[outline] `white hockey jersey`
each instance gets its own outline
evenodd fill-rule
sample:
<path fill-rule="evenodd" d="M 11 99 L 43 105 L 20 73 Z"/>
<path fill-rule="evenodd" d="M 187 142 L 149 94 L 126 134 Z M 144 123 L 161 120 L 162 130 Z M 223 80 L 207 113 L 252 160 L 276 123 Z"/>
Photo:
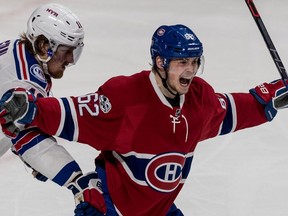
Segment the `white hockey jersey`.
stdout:
<path fill-rule="evenodd" d="M 14 151 L 28 164 L 33 168 L 51 180 L 60 185 L 65 185 L 72 179 L 81 172 L 81 169 L 69 153 L 62 146 L 58 145 L 55 138 L 44 133 L 36 128 L 29 128 L 20 132 L 20 133 L 16 138 L 11 140 L 12 142 Z M 0 43 L 0 94 L 1 98 L 7 90 L 17 87 L 21 87 L 33 92 L 36 97 L 45 97 L 49 96 L 52 85 L 50 76 L 44 73 L 41 66 L 33 55 L 29 52 L 24 43 L 19 40 L 7 40 L 7 41 Z M 7 139 L 2 133 L 0 142 L 7 143 Z M 55 160 L 56 154 L 57 156 L 57 160 Z"/>

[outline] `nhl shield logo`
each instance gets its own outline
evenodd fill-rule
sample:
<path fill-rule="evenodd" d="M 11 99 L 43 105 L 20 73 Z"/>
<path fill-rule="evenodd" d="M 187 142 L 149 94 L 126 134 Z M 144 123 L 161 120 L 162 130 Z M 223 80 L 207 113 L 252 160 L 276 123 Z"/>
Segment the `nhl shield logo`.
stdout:
<path fill-rule="evenodd" d="M 102 95 L 100 95 L 99 97 L 99 101 L 100 109 L 104 112 L 102 113 L 107 113 L 111 110 L 112 106 L 109 100 L 106 96 Z"/>

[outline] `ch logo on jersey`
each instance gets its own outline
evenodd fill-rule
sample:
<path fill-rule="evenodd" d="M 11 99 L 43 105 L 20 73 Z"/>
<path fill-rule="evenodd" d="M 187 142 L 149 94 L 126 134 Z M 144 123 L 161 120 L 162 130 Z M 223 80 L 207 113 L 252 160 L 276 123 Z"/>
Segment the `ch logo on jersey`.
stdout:
<path fill-rule="evenodd" d="M 178 152 L 168 152 L 156 155 L 152 154 L 147 154 L 139 153 L 132 151 L 125 154 L 119 154 L 113 151 L 113 155 L 119 162 L 122 166 L 126 173 L 130 178 L 134 182 L 139 185 L 143 186 L 147 186 L 152 188 L 157 191 L 167 193 L 174 191 L 179 185 L 184 183 L 187 178 L 190 171 L 194 153 L 192 152 L 185 154 Z"/>
<path fill-rule="evenodd" d="M 170 192 L 176 189 L 179 184 L 180 184 L 182 177 L 182 170 L 184 166 L 185 162 L 185 155 L 178 153 L 173 152 L 175 153 L 167 153 L 155 156 L 147 165 L 145 173 L 146 180 L 148 185 L 158 191 L 165 192 Z"/>
<path fill-rule="evenodd" d="M 41 68 L 38 64 L 35 64 L 31 66 L 30 69 L 30 73 L 37 79 L 42 82 L 45 82 L 46 80 L 43 74 L 43 72 Z"/>

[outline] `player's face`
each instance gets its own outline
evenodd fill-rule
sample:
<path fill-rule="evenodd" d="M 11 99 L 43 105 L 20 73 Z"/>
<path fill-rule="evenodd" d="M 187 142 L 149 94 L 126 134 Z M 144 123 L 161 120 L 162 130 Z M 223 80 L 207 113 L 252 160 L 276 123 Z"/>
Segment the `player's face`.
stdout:
<path fill-rule="evenodd" d="M 73 50 L 76 48 L 62 45 L 59 45 L 56 52 L 54 54 L 51 59 L 48 63 L 48 68 L 50 76 L 56 79 L 60 79 L 63 75 L 64 72 L 66 68 L 69 63 L 73 63 Z"/>
<path fill-rule="evenodd" d="M 167 84 L 169 85 L 170 89 L 174 91 L 176 93 L 183 94 L 187 93 L 190 85 L 194 76 L 196 75 L 199 65 L 198 66 L 199 58 L 197 57 L 193 58 L 191 58 L 175 59 L 171 60 L 169 66 Z"/>

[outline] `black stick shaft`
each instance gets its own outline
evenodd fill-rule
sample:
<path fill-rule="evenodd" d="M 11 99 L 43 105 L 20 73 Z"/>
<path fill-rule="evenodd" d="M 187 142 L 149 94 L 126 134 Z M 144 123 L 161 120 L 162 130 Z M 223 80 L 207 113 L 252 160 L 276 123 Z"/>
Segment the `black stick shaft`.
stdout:
<path fill-rule="evenodd" d="M 288 76 L 286 70 L 282 61 L 279 55 L 265 26 L 263 22 L 259 13 L 258 12 L 253 0 L 245 0 L 250 11 L 262 35 L 267 47 L 276 66 L 279 72 L 282 79 L 288 79 Z"/>

